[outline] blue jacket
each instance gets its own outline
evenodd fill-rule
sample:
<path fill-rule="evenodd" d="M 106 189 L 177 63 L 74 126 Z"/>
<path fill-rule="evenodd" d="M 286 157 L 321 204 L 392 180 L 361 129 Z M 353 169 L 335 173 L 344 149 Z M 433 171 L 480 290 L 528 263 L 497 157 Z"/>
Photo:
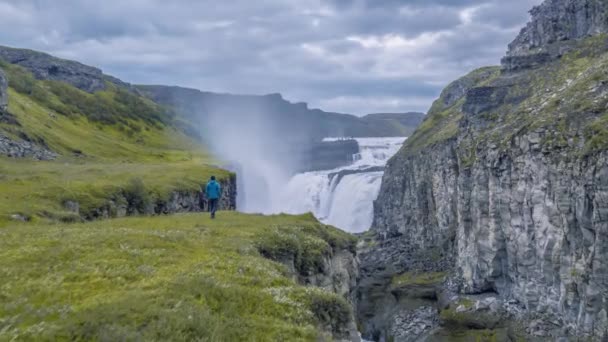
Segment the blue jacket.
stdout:
<path fill-rule="evenodd" d="M 209 181 L 206 187 L 206 195 L 208 199 L 219 199 L 221 196 L 221 186 L 217 181 L 213 180 Z"/>

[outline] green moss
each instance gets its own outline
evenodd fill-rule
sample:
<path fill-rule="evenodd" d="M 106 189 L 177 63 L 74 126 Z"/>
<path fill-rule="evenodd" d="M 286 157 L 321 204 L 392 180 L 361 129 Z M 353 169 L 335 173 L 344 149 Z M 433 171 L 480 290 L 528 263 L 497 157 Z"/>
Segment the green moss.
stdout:
<path fill-rule="evenodd" d="M 562 43 L 571 45 L 571 52 L 558 59 L 533 69 L 503 77 L 497 69 L 489 73 L 482 69 L 472 73 L 457 81 L 474 87 L 489 86 L 505 92 L 504 99 L 496 99 L 492 110 L 478 114 L 479 126 L 473 134 L 468 136 L 460 136 L 458 150 L 461 166 L 468 167 L 476 163 L 475 146 L 494 145 L 503 150 L 510 150 L 514 138 L 538 131 L 542 136 L 541 145 L 542 151 L 563 150 L 571 151 L 568 156 L 574 158 L 583 157 L 595 154 L 608 148 L 608 122 L 605 117 L 608 100 L 604 95 L 608 75 L 608 35 L 600 35 L 577 41 Z M 464 99 L 449 108 L 445 108 L 444 93 L 441 98 L 434 103 L 425 121 L 403 147 L 403 153 L 416 153 L 443 141 L 454 139 L 458 135 L 462 114 L 461 109 Z"/>
<path fill-rule="evenodd" d="M 344 249 L 354 251 L 356 243 L 356 238 L 335 228 L 319 224 L 317 225 L 308 225 L 300 227 L 274 227 L 263 232 L 258 238 L 256 244 L 258 249 L 262 255 L 274 260 L 281 261 L 291 260 L 294 264 L 295 270 L 300 274 L 304 276 L 323 271 L 324 259 L 332 255 L 333 250 Z"/>
<path fill-rule="evenodd" d="M 509 340 L 508 335 L 503 331 L 484 329 L 480 329 L 478 330 L 455 330 L 447 332 L 444 332 L 440 334 L 442 341 L 451 342 L 494 342 L 505 341 Z"/>
<path fill-rule="evenodd" d="M 440 312 L 440 318 L 444 326 L 450 327 L 453 329 L 493 329 L 503 325 L 502 318 L 491 313 L 487 313 L 472 311 L 468 311 L 474 306 L 474 302 L 467 298 L 460 298 L 457 302 L 451 303 L 449 307 Z M 458 310 L 459 307 L 464 307 L 465 310 L 460 312 Z"/>
<path fill-rule="evenodd" d="M 285 266 L 262 257 L 257 248 L 259 237 L 272 227 L 282 227 L 286 233 L 303 234 L 303 227 L 310 227 L 310 231 L 330 229 L 308 216 L 266 216 L 221 212 L 216 220 L 210 220 L 207 215 L 181 215 L 150 218 L 132 218 L 77 224 L 16 224 L 0 229 L 0 278 L 4 280 L 0 286 L 0 340 L 199 340 L 222 341 L 247 340 L 294 340 L 317 341 L 326 329 L 340 331 L 351 314 L 349 305 L 336 295 L 317 289 L 300 286 L 283 272 Z"/>
<path fill-rule="evenodd" d="M 447 274 L 446 272 L 429 272 L 425 273 L 415 272 L 408 272 L 394 277 L 393 278 L 390 285 L 394 288 L 416 285 L 430 285 L 441 284 L 444 280 Z"/>
<path fill-rule="evenodd" d="M 466 98 L 461 98 L 454 104 L 449 107 L 445 107 L 445 98 L 446 94 L 444 92 L 439 99 L 434 102 L 425 119 L 415 132 L 406 142 L 404 146 L 403 151 L 407 153 L 414 153 L 426 147 L 454 138 L 458 133 L 459 124 L 462 117 L 461 108 Z M 496 67 L 485 67 L 473 71 L 469 74 L 456 82 L 467 83 L 472 87 L 485 86 L 500 75 L 500 68 Z"/>
<path fill-rule="evenodd" d="M 589 155 L 601 151 L 608 149 L 608 113 L 606 113 L 601 116 L 597 118 L 589 124 L 585 130 L 584 135 L 585 133 L 586 143 L 584 149 L 584 154 Z"/>

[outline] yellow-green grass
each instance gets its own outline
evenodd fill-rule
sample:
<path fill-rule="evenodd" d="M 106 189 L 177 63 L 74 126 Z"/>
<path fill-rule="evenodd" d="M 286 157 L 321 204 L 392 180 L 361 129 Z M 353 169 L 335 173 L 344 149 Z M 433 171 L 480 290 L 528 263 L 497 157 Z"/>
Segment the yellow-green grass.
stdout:
<path fill-rule="evenodd" d="M 195 190 L 213 174 L 222 179 L 228 177 L 229 173 L 211 166 L 203 164 L 204 160 L 198 159 L 180 162 L 152 163 L 123 163 L 71 161 L 67 162 L 41 162 L 0 158 L 0 226 L 7 224 L 11 216 L 16 214 L 33 219 L 61 217 L 66 201 L 78 201 L 82 213 L 102 207 L 107 201 L 130 185 L 133 179 L 141 180 L 151 197 L 164 198 L 174 191 Z"/>
<path fill-rule="evenodd" d="M 444 281 L 447 274 L 446 272 L 407 272 L 400 275 L 396 276 L 392 279 L 391 286 L 395 288 L 407 286 L 419 286 L 436 285 L 440 285 Z"/>
<path fill-rule="evenodd" d="M 73 156 L 76 151 L 79 158 L 131 162 L 161 161 L 165 162 L 180 161 L 196 158 L 209 158 L 200 145 L 180 132 L 169 126 L 159 127 L 142 122 L 128 121 L 142 129 L 136 133 L 126 131 L 125 125 L 111 125 L 89 121 L 86 116 L 72 116 L 68 117 L 57 113 L 38 103 L 30 97 L 9 89 L 9 112 L 15 116 L 19 122 L 20 126 L 4 124 L 0 126 L 6 133 L 16 138 L 21 131 L 27 134 L 31 139 L 43 141 L 52 150 L 61 154 L 64 158 Z"/>
<path fill-rule="evenodd" d="M 174 340 L 237 341 L 317 340 L 328 336 L 319 332 L 326 316 L 350 317 L 350 309 L 344 300 L 335 295 L 316 288 L 307 288 L 297 284 L 284 266 L 261 256 L 260 249 L 273 249 L 272 244 L 283 239 L 268 239 L 269 235 L 282 234 L 312 241 L 329 253 L 332 244 L 337 248 L 353 248 L 353 237 L 336 229 L 319 224 L 311 215 L 297 216 L 274 216 L 248 215 L 231 212 L 221 212 L 215 221 L 202 214 L 129 218 L 73 224 L 41 224 L 11 225 L 0 230 L 0 340 Z M 292 250 L 304 258 L 315 257 L 316 253 L 306 253 L 307 244 L 303 243 Z"/>
<path fill-rule="evenodd" d="M 171 125 L 153 121 L 149 122 L 135 118 L 121 118 L 119 123 L 111 124 L 90 119 L 86 114 L 71 113 L 68 117 L 52 110 L 49 104 L 61 104 L 61 100 L 48 89 L 65 88 L 79 96 L 91 96 L 67 85 L 37 81 L 16 66 L 9 66 L 11 81 L 20 80 L 30 82 L 36 91 L 30 95 L 9 88 L 9 112 L 15 117 L 19 124 L 0 123 L 0 132 L 18 141 L 25 137 L 60 154 L 57 160 L 40 162 L 29 159 L 16 159 L 0 157 L 0 227 L 7 224 L 13 215 L 19 215 L 26 218 L 51 220 L 74 217 L 72 213 L 67 213 L 64 208 L 65 201 L 77 201 L 83 213 L 99 208 L 131 184 L 134 179 L 141 180 L 147 193 L 153 198 L 166 198 L 172 191 L 189 190 L 194 191 L 213 174 L 222 179 L 229 177 L 229 173 L 213 165 L 214 160 L 199 143 Z M 96 95 L 102 98 L 112 98 L 118 96 L 116 87 L 110 85 L 108 90 Z M 109 100 L 108 105 L 121 106 L 120 102 Z M 36 92 L 45 96 L 35 96 Z"/>

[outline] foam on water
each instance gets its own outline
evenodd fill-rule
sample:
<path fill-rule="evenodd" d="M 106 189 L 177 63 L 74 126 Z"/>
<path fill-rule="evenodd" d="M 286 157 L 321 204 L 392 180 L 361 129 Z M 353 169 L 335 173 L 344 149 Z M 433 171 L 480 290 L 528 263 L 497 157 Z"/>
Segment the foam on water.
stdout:
<path fill-rule="evenodd" d="M 354 157 L 354 161 L 351 165 L 332 170 L 303 173 L 295 175 L 279 192 L 272 202 L 271 213 L 281 213 L 299 214 L 311 212 L 324 223 L 329 224 L 350 232 L 363 232 L 370 228 L 373 218 L 373 202 L 378 196 L 384 171 L 378 171 L 378 167 L 384 167 L 389 159 L 396 154 L 406 138 L 359 138 L 360 153 Z M 339 138 L 329 138 L 325 140 L 336 140 Z"/>

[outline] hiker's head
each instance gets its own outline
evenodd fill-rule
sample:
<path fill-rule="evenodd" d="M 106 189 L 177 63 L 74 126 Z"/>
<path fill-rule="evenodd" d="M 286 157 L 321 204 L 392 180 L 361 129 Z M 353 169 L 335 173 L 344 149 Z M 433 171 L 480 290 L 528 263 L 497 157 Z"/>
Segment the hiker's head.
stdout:
<path fill-rule="evenodd" d="M 215 176 L 211 176 L 211 180 L 214 181 L 216 180 L 216 177 Z"/>

